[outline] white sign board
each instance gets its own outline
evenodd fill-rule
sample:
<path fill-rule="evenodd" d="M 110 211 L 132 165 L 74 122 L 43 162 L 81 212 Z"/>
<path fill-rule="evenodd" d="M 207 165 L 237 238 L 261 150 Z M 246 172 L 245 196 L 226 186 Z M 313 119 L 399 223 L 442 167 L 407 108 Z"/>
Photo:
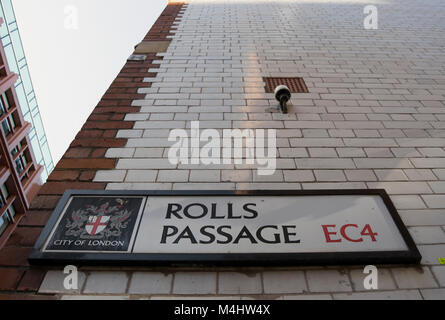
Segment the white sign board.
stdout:
<path fill-rule="evenodd" d="M 380 196 L 368 196 L 352 195 L 350 196 L 277 196 L 263 197 L 259 196 L 245 197 L 162 197 L 149 199 L 145 208 L 133 252 L 138 253 L 231 253 L 298 253 L 321 252 L 400 251 L 408 249 Z"/>
<path fill-rule="evenodd" d="M 31 262 L 45 259 L 46 254 L 66 260 L 68 254 L 72 257 L 79 253 L 80 260 L 139 262 L 215 262 L 265 261 L 274 257 L 283 262 L 308 263 L 311 259 L 328 263 L 349 263 L 373 259 L 378 263 L 396 263 L 395 256 L 402 262 L 415 262 L 421 259 L 418 251 L 386 193 L 382 190 L 338 191 L 311 192 L 295 191 L 263 191 L 236 193 L 224 192 L 143 192 L 114 192 L 103 194 L 81 194 L 69 193 L 65 195 L 31 256 Z"/>

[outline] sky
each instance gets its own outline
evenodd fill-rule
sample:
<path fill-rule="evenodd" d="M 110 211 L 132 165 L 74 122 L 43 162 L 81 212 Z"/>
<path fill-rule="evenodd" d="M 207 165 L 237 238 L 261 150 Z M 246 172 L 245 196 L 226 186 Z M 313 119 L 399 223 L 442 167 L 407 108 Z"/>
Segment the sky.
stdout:
<path fill-rule="evenodd" d="M 141 41 L 167 5 L 167 0 L 42 0 L 35 1 L 24 0 L 12 0 L 38 103 L 54 162 L 58 162 L 70 145 L 90 114 L 132 53 L 135 45 Z"/>

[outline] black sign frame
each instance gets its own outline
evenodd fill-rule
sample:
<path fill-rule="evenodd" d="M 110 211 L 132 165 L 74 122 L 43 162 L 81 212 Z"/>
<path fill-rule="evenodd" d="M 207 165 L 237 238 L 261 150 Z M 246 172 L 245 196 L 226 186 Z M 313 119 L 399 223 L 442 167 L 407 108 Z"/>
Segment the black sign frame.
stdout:
<path fill-rule="evenodd" d="M 289 266 L 354 265 L 419 264 L 422 257 L 409 232 L 404 224 L 387 192 L 383 189 L 364 189 L 348 190 L 259 190 L 237 191 L 149 191 L 67 190 L 62 197 L 42 232 L 28 258 L 29 264 L 49 266 L 55 265 L 98 266 L 148 266 L 152 267 L 163 266 L 177 267 L 188 266 L 236 267 L 241 266 L 253 267 L 262 266 Z M 158 254 L 136 253 L 103 253 L 43 252 L 42 250 L 58 221 L 69 199 L 75 196 L 166 196 L 201 196 L 205 197 L 218 196 L 334 196 L 375 195 L 380 196 L 388 210 L 408 250 L 404 251 L 343 252 L 327 253 L 273 253 L 231 254 Z"/>

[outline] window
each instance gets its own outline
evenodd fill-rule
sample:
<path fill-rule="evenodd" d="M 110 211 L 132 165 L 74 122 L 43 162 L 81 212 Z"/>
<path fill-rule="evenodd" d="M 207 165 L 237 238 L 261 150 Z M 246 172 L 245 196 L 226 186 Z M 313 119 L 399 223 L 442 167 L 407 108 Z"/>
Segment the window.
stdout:
<path fill-rule="evenodd" d="M 16 126 L 15 122 L 12 115 L 10 115 L 3 120 L 1 125 L 6 136 L 10 135 L 14 130 Z M 10 110 L 10 106 L 8 98 L 6 93 L 5 93 L 0 96 L 0 118 L 4 115 Z"/>
<path fill-rule="evenodd" d="M 27 98 L 25 94 L 23 85 L 22 83 L 15 87 L 18 100 L 18 102 L 21 108 L 23 114 L 26 114 L 30 111 L 29 106 Z"/>
<path fill-rule="evenodd" d="M 7 27 L 7 23 L 5 21 L 0 27 L 0 37 L 2 37 L 2 38 L 7 35 L 8 35 L 9 32 Z M 4 19 L 4 15 L 1 5 L 0 7 L 0 17 L 3 17 L 3 20 L 6 20 Z"/>
<path fill-rule="evenodd" d="M 4 212 L 1 216 L 0 219 L 0 235 L 5 231 L 8 226 L 9 225 L 14 222 L 15 211 L 13 205 L 10 205 Z M 0 208 L 3 212 L 3 210 L 8 203 L 9 198 L 10 196 L 6 186 L 3 184 L 0 188 Z"/>
<path fill-rule="evenodd" d="M 6 229 L 10 223 L 6 215 L 5 215 L 0 218 L 0 237 Z"/>
<path fill-rule="evenodd" d="M 4 41 L 3 41 L 5 56 L 11 72 L 15 73 L 18 75 L 20 75 L 19 70 L 16 59 L 14 51 L 10 38 L 10 36 L 8 36 L 9 44 L 8 46 Z"/>
<path fill-rule="evenodd" d="M 26 166 L 28 163 L 27 158 L 26 160 L 26 156 L 23 152 L 15 159 L 16 167 L 17 171 L 19 175 L 23 172 L 26 167 Z M 11 152 L 12 156 L 15 157 L 18 153 L 22 151 L 22 143 L 19 143 Z"/>
<path fill-rule="evenodd" d="M 7 103 L 7 99 L 4 99 L 4 94 L 2 94 L 0 100 L 0 116 L 3 116 L 6 112 L 7 114 L 7 112 L 9 108 L 9 104 Z"/>
<path fill-rule="evenodd" d="M 27 163 L 28 165 L 28 159 L 27 161 L 26 156 L 22 149 L 22 143 L 20 142 L 13 150 L 12 148 L 11 154 L 13 158 L 19 153 L 22 152 L 19 156 L 17 156 L 15 160 L 15 164 L 17 171 L 18 175 L 22 174 L 23 170 L 25 170 Z"/>

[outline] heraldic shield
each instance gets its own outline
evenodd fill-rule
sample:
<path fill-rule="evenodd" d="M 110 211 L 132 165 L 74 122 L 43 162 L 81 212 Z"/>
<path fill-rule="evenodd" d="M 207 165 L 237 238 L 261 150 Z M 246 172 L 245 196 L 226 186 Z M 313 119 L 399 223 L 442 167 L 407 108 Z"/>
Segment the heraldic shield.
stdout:
<path fill-rule="evenodd" d="M 99 234 L 106 229 L 107 226 L 110 219 L 110 217 L 106 216 L 90 216 L 88 220 L 88 223 L 85 228 L 88 233 L 92 236 L 94 236 L 97 234 Z"/>
<path fill-rule="evenodd" d="M 82 197 L 74 196 L 65 211 L 63 212 L 61 220 L 48 243 L 45 251 L 58 251 L 62 250 L 83 251 L 128 251 L 135 226 L 144 201 L 142 197 Z"/>

